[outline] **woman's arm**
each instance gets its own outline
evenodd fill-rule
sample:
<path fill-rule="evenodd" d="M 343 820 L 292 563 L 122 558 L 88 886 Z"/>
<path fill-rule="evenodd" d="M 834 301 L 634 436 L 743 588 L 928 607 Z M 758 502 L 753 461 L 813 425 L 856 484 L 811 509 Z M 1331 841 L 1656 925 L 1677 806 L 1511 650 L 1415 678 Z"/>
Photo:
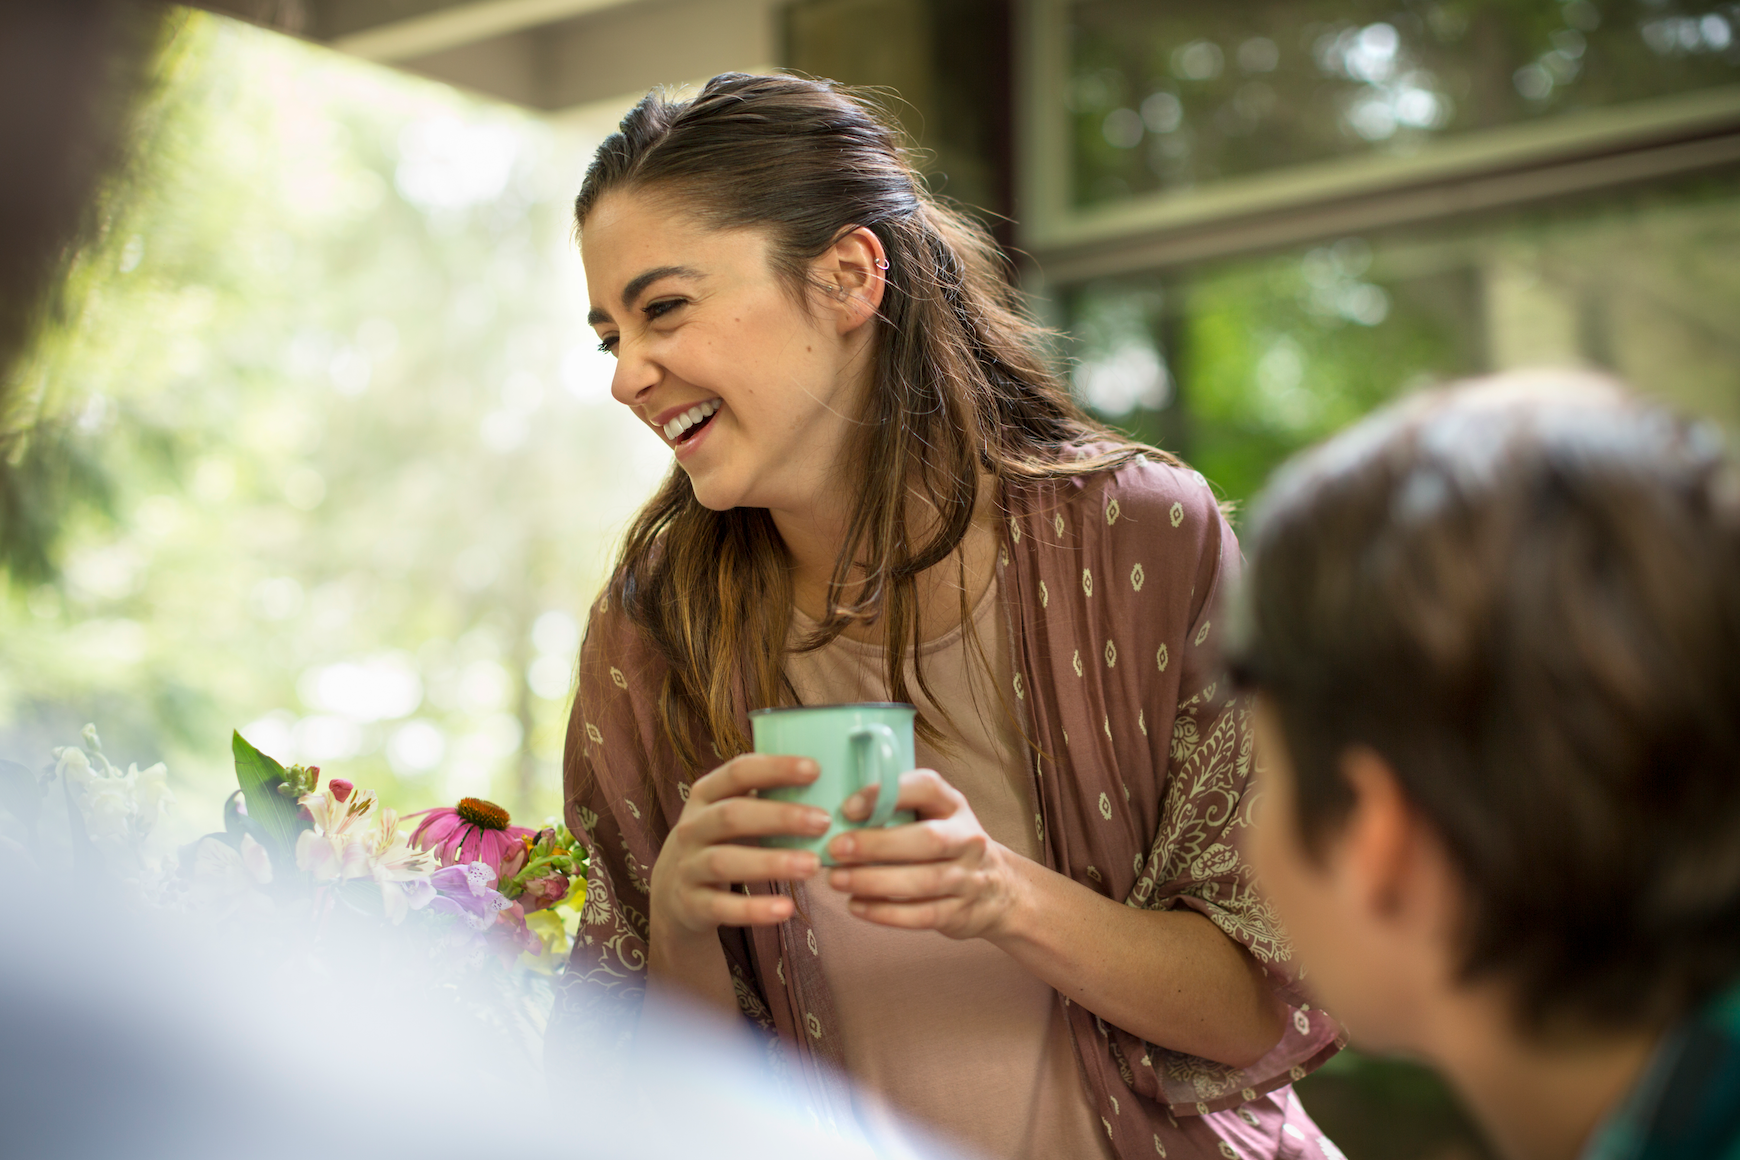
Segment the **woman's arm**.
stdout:
<path fill-rule="evenodd" d="M 1002 921 L 985 937 L 1076 1003 L 1154 1044 L 1242 1068 L 1255 1063 L 1280 1040 L 1287 1013 L 1255 959 L 1204 916 L 1192 910 L 1151 911 L 1122 905 L 1066 877 L 1004 849 L 1002 854 L 1013 860 L 1014 895 Z"/>
<path fill-rule="evenodd" d="M 774 925 L 791 917 L 792 900 L 782 895 L 748 895 L 732 888 L 737 883 L 805 880 L 817 871 L 818 858 L 808 851 L 763 848 L 749 843 L 759 836 L 787 834 L 810 836 L 826 833 L 830 820 L 826 810 L 752 797 L 755 790 L 811 783 L 820 772 L 811 759 L 747 754 L 727 763 L 694 782 L 682 813 L 656 858 L 650 881 L 647 1004 L 655 1010 L 674 992 L 690 1006 L 697 1002 L 733 1015 L 739 1011 L 735 991 L 718 932 L 720 926 Z"/>
<path fill-rule="evenodd" d="M 773 832 L 821 833 L 805 822 L 802 807 L 752 797 L 755 789 L 809 781 L 792 759 L 746 755 L 698 779 L 683 792 L 685 768 L 662 740 L 663 727 L 651 709 L 665 669 L 609 594 L 594 605 L 580 657 L 578 682 L 564 750 L 565 817 L 590 854 L 582 927 L 558 986 L 560 1000 L 551 1016 L 554 1055 L 580 1051 L 588 1035 L 596 1042 L 632 1033 L 635 1019 L 658 1008 L 711 1009 L 736 1019 L 740 986 L 759 990 L 752 966 L 721 942 L 720 925 L 754 925 L 783 921 L 791 906 L 790 898 L 763 893 L 751 899 L 732 885 L 814 874 L 814 856 L 800 851 L 762 850 L 753 836 Z M 786 874 L 778 860 L 796 853 L 810 859 Z"/>
<path fill-rule="evenodd" d="M 1157 1045 L 1239 1067 L 1254 1063 L 1281 1039 L 1286 1011 L 1252 957 L 1206 918 L 1189 910 L 1155 911 L 1124 906 L 1015 853 L 988 837 L 964 797 L 932 770 L 916 770 L 902 778 L 899 807 L 919 812 L 918 824 L 882 830 L 862 830 L 836 838 L 830 849 L 841 863 L 877 863 L 833 870 L 830 885 L 852 895 L 849 910 L 866 920 L 893 927 L 932 929 L 956 938 L 985 938 L 1072 1000 L 1105 1019 Z M 867 817 L 869 801 L 858 797 L 847 807 L 850 815 Z"/>
<path fill-rule="evenodd" d="M 697 1004 L 721 1014 L 735 1014 L 738 1008 L 724 950 L 716 930 L 697 935 L 660 923 L 656 905 L 650 918 L 647 991 L 643 1009 L 656 1017 L 672 1008 L 692 1008 Z"/>

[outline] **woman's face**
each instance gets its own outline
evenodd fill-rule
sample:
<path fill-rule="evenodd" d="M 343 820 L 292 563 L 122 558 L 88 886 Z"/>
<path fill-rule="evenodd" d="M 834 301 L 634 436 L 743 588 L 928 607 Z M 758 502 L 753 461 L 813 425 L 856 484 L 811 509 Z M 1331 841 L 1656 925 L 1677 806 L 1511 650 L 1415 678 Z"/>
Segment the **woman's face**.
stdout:
<path fill-rule="evenodd" d="M 842 326 L 843 299 L 812 290 L 802 302 L 770 264 L 770 235 L 758 229 L 720 230 L 706 227 L 662 197 L 619 192 L 602 197 L 582 225 L 584 266 L 590 295 L 589 322 L 617 362 L 611 393 L 640 417 L 672 449 L 702 505 L 717 511 L 745 505 L 797 513 L 810 511 L 829 488 L 867 385 L 869 325 Z M 825 261 L 816 273 L 829 281 Z"/>

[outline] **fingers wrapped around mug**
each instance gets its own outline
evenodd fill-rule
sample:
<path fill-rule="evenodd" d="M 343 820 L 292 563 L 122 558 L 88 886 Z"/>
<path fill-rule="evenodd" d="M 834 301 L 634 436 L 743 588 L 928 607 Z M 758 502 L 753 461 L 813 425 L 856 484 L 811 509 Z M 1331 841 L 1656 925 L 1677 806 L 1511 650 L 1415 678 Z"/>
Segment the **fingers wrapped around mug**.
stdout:
<path fill-rule="evenodd" d="M 1017 885 L 1012 853 L 989 837 L 964 796 L 933 770 L 921 769 L 902 775 L 898 808 L 916 811 L 917 822 L 885 829 L 859 829 L 835 838 L 828 849 L 840 866 L 829 873 L 829 885 L 851 896 L 847 906 L 854 915 L 882 925 L 915 929 L 934 929 L 955 938 L 979 937 L 988 933 L 1005 915 Z M 870 789 L 846 806 L 848 816 L 866 816 Z"/>
<path fill-rule="evenodd" d="M 749 796 L 756 791 L 811 783 L 819 772 L 813 760 L 754 754 L 736 758 L 696 781 L 678 821 L 661 851 L 652 873 L 652 906 L 659 920 L 696 934 L 723 925 L 764 925 L 785 921 L 792 913 L 791 899 L 776 895 L 747 895 L 733 888 L 738 884 L 800 881 L 814 874 L 820 863 L 814 852 L 763 847 L 755 843 L 761 838 L 779 835 L 820 836 L 831 824 L 827 812 L 810 806 Z"/>

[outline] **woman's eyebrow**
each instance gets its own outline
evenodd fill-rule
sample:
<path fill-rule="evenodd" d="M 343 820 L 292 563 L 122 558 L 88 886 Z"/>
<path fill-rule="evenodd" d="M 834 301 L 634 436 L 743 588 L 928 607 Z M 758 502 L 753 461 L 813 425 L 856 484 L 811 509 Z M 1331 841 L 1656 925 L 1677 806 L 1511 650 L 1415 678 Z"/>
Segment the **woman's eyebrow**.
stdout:
<path fill-rule="evenodd" d="M 698 278 L 702 276 L 698 270 L 684 266 L 664 266 L 645 271 L 628 282 L 622 293 L 622 301 L 625 309 L 631 310 L 635 301 L 651 284 L 665 277 L 675 277 Z M 587 325 L 592 326 L 611 321 L 608 311 L 601 308 L 593 308 L 587 315 Z"/>

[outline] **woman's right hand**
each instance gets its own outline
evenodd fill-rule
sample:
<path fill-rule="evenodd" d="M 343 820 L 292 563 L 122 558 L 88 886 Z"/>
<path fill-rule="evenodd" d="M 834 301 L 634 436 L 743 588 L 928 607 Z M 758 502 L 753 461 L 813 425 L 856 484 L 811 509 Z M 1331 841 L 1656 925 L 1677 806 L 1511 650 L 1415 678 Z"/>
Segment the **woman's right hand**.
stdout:
<path fill-rule="evenodd" d="M 817 872 L 819 857 L 810 851 L 760 847 L 754 839 L 772 835 L 820 836 L 831 824 L 827 812 L 815 807 L 754 797 L 752 791 L 811 784 L 819 774 L 819 767 L 809 758 L 745 753 L 703 776 L 694 783 L 683 811 L 655 861 L 651 877 L 650 920 L 656 945 L 662 936 L 684 939 L 711 934 L 720 925 L 759 926 L 781 923 L 793 914 L 792 900 L 780 895 L 749 895 L 731 890 L 733 884 L 805 880 Z"/>

